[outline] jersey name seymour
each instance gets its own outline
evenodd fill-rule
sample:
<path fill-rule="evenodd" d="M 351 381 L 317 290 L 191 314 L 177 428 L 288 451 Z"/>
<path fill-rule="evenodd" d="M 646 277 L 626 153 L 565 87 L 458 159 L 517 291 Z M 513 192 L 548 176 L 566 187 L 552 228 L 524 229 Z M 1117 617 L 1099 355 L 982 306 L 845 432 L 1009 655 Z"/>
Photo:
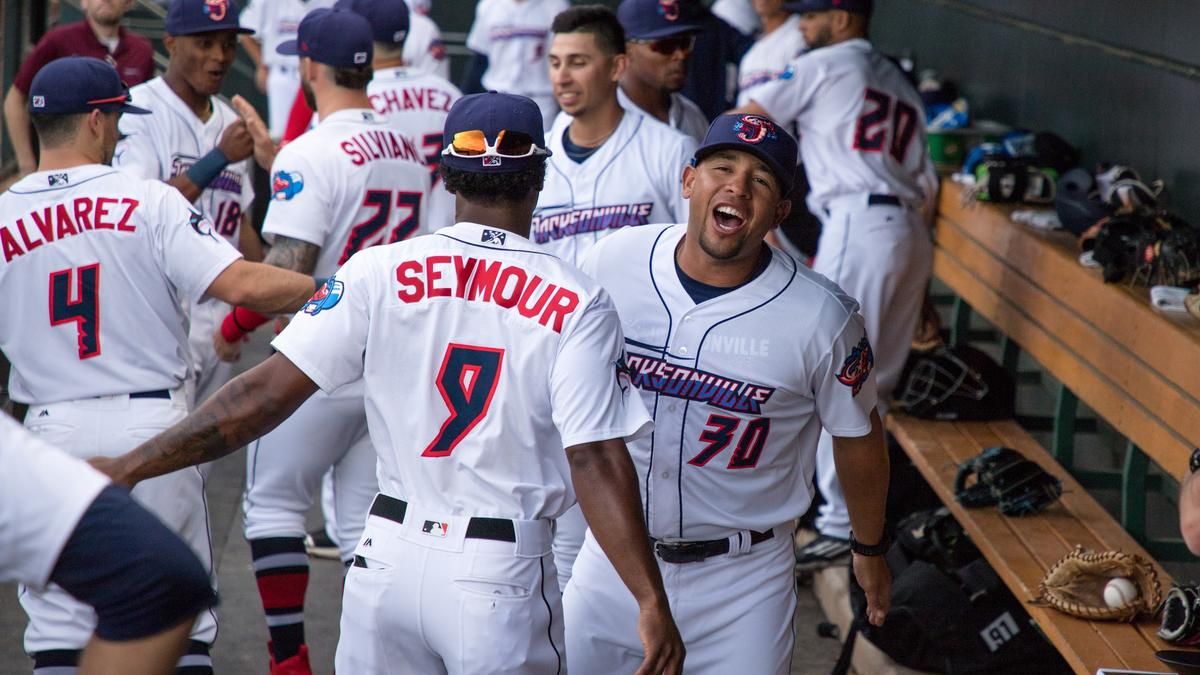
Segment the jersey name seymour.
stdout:
<path fill-rule="evenodd" d="M 537 244 L 545 243 L 550 240 L 572 235 L 647 224 L 654 203 L 636 203 L 577 209 L 551 215 L 534 216 L 531 227 L 532 237 Z"/>
<path fill-rule="evenodd" d="M 767 402 L 776 389 L 721 376 L 707 371 L 671 364 L 660 358 L 629 352 L 627 359 L 632 384 L 639 389 L 656 392 L 668 396 L 702 402 L 725 410 L 755 414 L 761 414 L 761 405 Z"/>
<path fill-rule="evenodd" d="M 341 143 L 342 150 L 351 157 L 352 164 L 360 166 L 370 161 L 382 159 L 404 159 L 419 163 L 423 165 L 425 161 L 422 155 L 417 151 L 416 147 L 408 138 L 387 130 L 378 130 L 357 134 Z"/>
<path fill-rule="evenodd" d="M 92 197 L 77 197 L 71 203 L 63 202 L 42 208 L 16 220 L 12 225 L 0 226 L 0 244 L 6 263 L 45 244 L 95 230 L 112 230 L 131 233 L 136 231 L 136 226 L 131 222 L 131 216 L 140 203 L 132 198 Z"/>
<path fill-rule="evenodd" d="M 455 255 L 431 255 L 422 260 L 407 260 L 396 267 L 396 278 L 400 285 L 398 296 L 403 303 L 415 303 L 438 297 L 452 297 L 469 301 L 490 302 L 507 309 L 519 311 L 520 315 L 560 333 L 565 320 L 579 306 L 579 295 L 571 290 L 548 282 L 540 276 L 529 272 L 522 267 L 493 260 Z"/>
<path fill-rule="evenodd" d="M 380 93 L 373 94 L 369 96 L 371 103 L 376 112 L 386 115 L 394 113 L 415 110 L 430 110 L 448 113 L 454 99 L 446 90 L 424 87 L 422 88 L 406 88 L 399 90 L 390 90 Z"/>

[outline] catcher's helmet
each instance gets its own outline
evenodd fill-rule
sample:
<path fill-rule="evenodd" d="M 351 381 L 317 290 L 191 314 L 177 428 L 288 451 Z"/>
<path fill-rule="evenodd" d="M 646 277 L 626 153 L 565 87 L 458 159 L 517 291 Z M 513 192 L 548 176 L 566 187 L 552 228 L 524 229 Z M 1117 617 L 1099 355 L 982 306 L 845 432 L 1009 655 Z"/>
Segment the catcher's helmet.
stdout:
<path fill-rule="evenodd" d="M 1011 418 L 1015 413 L 1015 381 L 1007 371 L 983 352 L 967 346 L 939 346 L 927 351 L 912 351 L 904 368 L 894 401 L 897 408 L 914 417 L 945 420 L 990 420 Z"/>

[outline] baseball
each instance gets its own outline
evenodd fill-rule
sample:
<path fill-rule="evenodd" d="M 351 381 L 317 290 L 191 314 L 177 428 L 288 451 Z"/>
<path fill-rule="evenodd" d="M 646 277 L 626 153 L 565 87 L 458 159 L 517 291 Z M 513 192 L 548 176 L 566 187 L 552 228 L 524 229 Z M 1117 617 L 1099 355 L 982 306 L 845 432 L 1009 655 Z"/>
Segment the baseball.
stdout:
<path fill-rule="evenodd" d="M 1111 608 L 1116 608 L 1123 607 L 1134 601 L 1138 597 L 1138 592 L 1134 584 L 1128 578 L 1118 577 L 1112 579 L 1105 585 L 1103 595 L 1106 605 Z"/>

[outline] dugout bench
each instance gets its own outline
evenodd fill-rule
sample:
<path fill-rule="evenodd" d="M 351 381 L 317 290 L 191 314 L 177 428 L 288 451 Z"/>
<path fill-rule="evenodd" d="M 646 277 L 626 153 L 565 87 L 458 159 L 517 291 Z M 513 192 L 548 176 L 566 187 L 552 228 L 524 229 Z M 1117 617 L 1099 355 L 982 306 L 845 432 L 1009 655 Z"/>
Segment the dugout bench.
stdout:
<path fill-rule="evenodd" d="M 985 318 L 1000 333 L 1004 364 L 1014 372 L 1022 349 L 1060 383 L 1052 425 L 1051 448 L 1045 449 L 1014 420 L 978 423 L 937 422 L 891 415 L 886 426 L 1019 600 L 1036 598 L 1039 582 L 1052 564 L 1079 544 L 1096 551 L 1118 549 L 1153 559 L 1187 559 L 1181 540 L 1150 540 L 1146 533 L 1146 490 L 1162 488 L 1160 476 L 1147 473 L 1151 458 L 1170 476 L 1183 476 L 1192 450 L 1200 440 L 1200 324 L 1191 318 L 1162 315 L 1150 307 L 1148 288 L 1103 283 L 1099 271 L 1080 266 L 1076 238 L 1061 232 L 1041 232 L 1010 222 L 1011 207 L 962 202 L 962 187 L 946 180 L 939 199 L 935 234 L 934 275 L 956 294 L 951 331 L 954 343 L 969 339 L 971 312 Z M 1006 518 L 993 508 L 964 509 L 954 499 L 955 465 L 996 444 L 1013 447 L 1063 480 L 1064 494 L 1059 503 L 1034 517 Z M 1033 619 L 1077 673 L 1093 673 L 1101 667 L 1156 671 L 1168 669 L 1154 657 L 1154 651 L 1171 647 L 1156 637 L 1157 621 L 1144 619 L 1134 624 L 1083 621 L 1044 607 L 1026 604 Z M 1082 401 L 1128 440 L 1122 472 L 1073 471 L 1077 406 Z M 1121 517 L 1118 523 L 1085 489 L 1089 487 L 1121 489 Z M 1171 577 L 1155 562 L 1164 594 Z"/>

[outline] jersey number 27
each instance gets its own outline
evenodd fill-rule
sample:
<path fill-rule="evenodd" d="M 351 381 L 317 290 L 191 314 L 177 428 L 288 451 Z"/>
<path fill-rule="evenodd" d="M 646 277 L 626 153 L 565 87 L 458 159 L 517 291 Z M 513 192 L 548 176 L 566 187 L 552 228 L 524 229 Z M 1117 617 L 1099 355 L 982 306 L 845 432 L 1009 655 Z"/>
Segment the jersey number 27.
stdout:
<path fill-rule="evenodd" d="M 338 264 L 344 264 L 354 253 L 374 245 L 402 241 L 411 236 L 419 227 L 422 196 L 421 192 L 398 191 L 394 194 L 389 190 L 368 190 L 365 194 L 362 206 L 366 208 L 373 208 L 374 212 L 369 218 L 353 226 Z M 393 208 L 400 214 L 398 221 L 391 230 L 390 238 L 387 236 L 392 219 Z"/>
<path fill-rule="evenodd" d="M 920 114 L 915 108 L 902 100 L 870 88 L 866 88 L 864 111 L 857 121 L 854 139 L 854 149 L 866 152 L 882 152 L 886 149 L 897 162 L 903 164 L 916 131 L 916 126 Z"/>

